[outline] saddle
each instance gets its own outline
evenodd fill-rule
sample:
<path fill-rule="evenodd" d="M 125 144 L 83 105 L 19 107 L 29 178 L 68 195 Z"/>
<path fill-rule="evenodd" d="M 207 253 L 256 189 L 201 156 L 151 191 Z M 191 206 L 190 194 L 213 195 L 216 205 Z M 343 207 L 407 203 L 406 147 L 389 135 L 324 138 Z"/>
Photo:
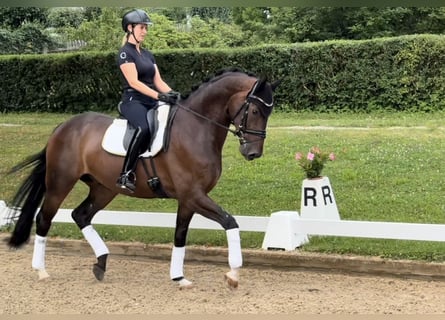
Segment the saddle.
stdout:
<path fill-rule="evenodd" d="M 167 151 L 170 138 L 170 129 L 177 107 L 172 107 L 168 104 L 160 102 L 157 108 L 152 109 L 147 112 L 147 118 L 150 130 L 150 142 L 147 147 L 147 150 L 139 155 L 145 158 L 153 157 L 162 150 Z M 109 153 L 120 156 L 125 156 L 131 139 L 135 130 L 135 129 L 126 119 L 120 118 L 116 118 L 105 132 L 102 141 L 102 148 Z"/>

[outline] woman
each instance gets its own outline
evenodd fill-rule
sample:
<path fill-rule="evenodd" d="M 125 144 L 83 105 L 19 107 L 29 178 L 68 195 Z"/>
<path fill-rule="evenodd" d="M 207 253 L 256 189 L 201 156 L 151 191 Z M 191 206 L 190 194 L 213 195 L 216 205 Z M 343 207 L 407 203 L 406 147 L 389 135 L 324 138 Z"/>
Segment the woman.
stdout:
<path fill-rule="evenodd" d="M 175 104 L 179 98 L 180 94 L 173 91 L 169 86 L 161 77 L 153 54 L 149 51 L 140 47 L 152 23 L 146 12 L 142 10 L 136 9 L 124 14 L 122 21 L 122 27 L 126 34 L 124 38 L 123 43 L 118 55 L 118 64 L 121 75 L 123 87 L 122 99 L 119 110 L 122 116 L 128 120 L 136 129 L 127 151 L 121 175 L 117 181 L 117 186 L 134 193 L 136 177 L 134 173 L 139 155 L 142 152 L 141 147 L 146 147 L 148 142 L 150 133 L 146 115 L 148 110 L 157 106 L 159 100 L 171 104 Z"/>

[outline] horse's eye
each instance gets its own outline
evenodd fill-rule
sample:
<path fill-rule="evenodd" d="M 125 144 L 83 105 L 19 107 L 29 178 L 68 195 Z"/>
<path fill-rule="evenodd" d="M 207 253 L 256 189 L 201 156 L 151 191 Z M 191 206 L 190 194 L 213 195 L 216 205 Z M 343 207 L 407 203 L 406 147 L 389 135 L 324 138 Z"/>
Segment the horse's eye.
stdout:
<path fill-rule="evenodd" d="M 254 115 L 258 114 L 258 110 L 257 109 L 253 109 L 252 112 Z"/>

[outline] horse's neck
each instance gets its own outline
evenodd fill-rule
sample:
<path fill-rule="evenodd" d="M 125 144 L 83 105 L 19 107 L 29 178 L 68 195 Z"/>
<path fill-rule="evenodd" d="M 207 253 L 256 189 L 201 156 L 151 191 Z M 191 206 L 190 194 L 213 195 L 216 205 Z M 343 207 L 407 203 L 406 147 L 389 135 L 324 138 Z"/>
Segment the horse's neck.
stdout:
<path fill-rule="evenodd" d="M 227 109 L 229 102 L 232 97 L 240 92 L 245 83 L 234 77 L 228 77 L 213 84 L 202 92 L 201 92 L 190 101 L 189 105 L 191 109 L 198 113 L 222 124 L 227 126 L 231 123 Z M 244 89 L 248 91 L 248 88 Z"/>
<path fill-rule="evenodd" d="M 180 124 L 182 126 L 188 129 L 188 132 L 192 137 L 195 147 L 205 150 L 211 150 L 221 152 L 227 136 L 230 120 L 227 110 L 227 104 L 230 98 L 230 97 L 214 94 L 213 95 L 197 96 L 191 97 L 182 103 L 186 107 L 181 117 Z M 218 154 L 211 153 L 216 156 Z"/>
<path fill-rule="evenodd" d="M 196 99 L 192 99 L 188 104 L 189 108 L 196 114 L 201 116 L 203 120 L 206 118 L 209 120 L 216 122 L 227 127 L 230 123 L 230 119 L 226 109 L 228 100 L 231 98 L 220 94 L 215 94 L 210 96 L 198 97 Z"/>
<path fill-rule="evenodd" d="M 183 104 L 192 110 L 184 118 L 188 126 L 190 125 L 190 119 L 192 119 L 194 125 L 193 129 L 195 135 L 206 147 L 209 142 L 213 148 L 221 149 L 227 136 L 231 120 L 228 109 L 234 96 L 244 91 L 247 93 L 254 81 L 252 79 L 252 84 L 244 78 L 237 76 L 228 76 L 207 86 L 189 97 Z"/>
<path fill-rule="evenodd" d="M 206 98 L 187 101 L 186 107 L 190 108 L 191 111 L 187 111 L 184 115 L 185 125 L 193 128 L 193 135 L 199 140 L 203 148 L 209 143 L 218 149 L 224 144 L 230 124 L 230 119 L 226 110 L 227 100 L 220 98 L 212 98 L 206 97 Z M 223 129 L 227 127 L 227 131 Z"/>

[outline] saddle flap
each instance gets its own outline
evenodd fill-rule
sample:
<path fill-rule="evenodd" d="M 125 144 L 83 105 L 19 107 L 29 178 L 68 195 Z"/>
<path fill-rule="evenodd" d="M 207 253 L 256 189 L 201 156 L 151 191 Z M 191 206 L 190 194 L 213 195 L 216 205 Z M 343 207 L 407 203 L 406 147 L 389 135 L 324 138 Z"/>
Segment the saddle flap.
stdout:
<path fill-rule="evenodd" d="M 112 154 L 121 156 L 125 156 L 128 143 L 126 140 L 131 139 L 132 135 L 132 129 L 134 133 L 134 128 L 130 125 L 126 119 L 115 118 L 110 126 L 106 129 L 102 142 L 103 149 Z M 167 127 L 170 111 L 170 106 L 164 103 L 160 103 L 155 114 L 157 121 L 149 121 L 150 125 L 152 126 L 157 122 L 157 128 L 156 132 L 152 132 L 152 136 L 150 150 L 143 153 L 142 156 L 145 157 L 154 156 L 162 150 L 164 146 L 164 137 L 168 131 Z"/>

